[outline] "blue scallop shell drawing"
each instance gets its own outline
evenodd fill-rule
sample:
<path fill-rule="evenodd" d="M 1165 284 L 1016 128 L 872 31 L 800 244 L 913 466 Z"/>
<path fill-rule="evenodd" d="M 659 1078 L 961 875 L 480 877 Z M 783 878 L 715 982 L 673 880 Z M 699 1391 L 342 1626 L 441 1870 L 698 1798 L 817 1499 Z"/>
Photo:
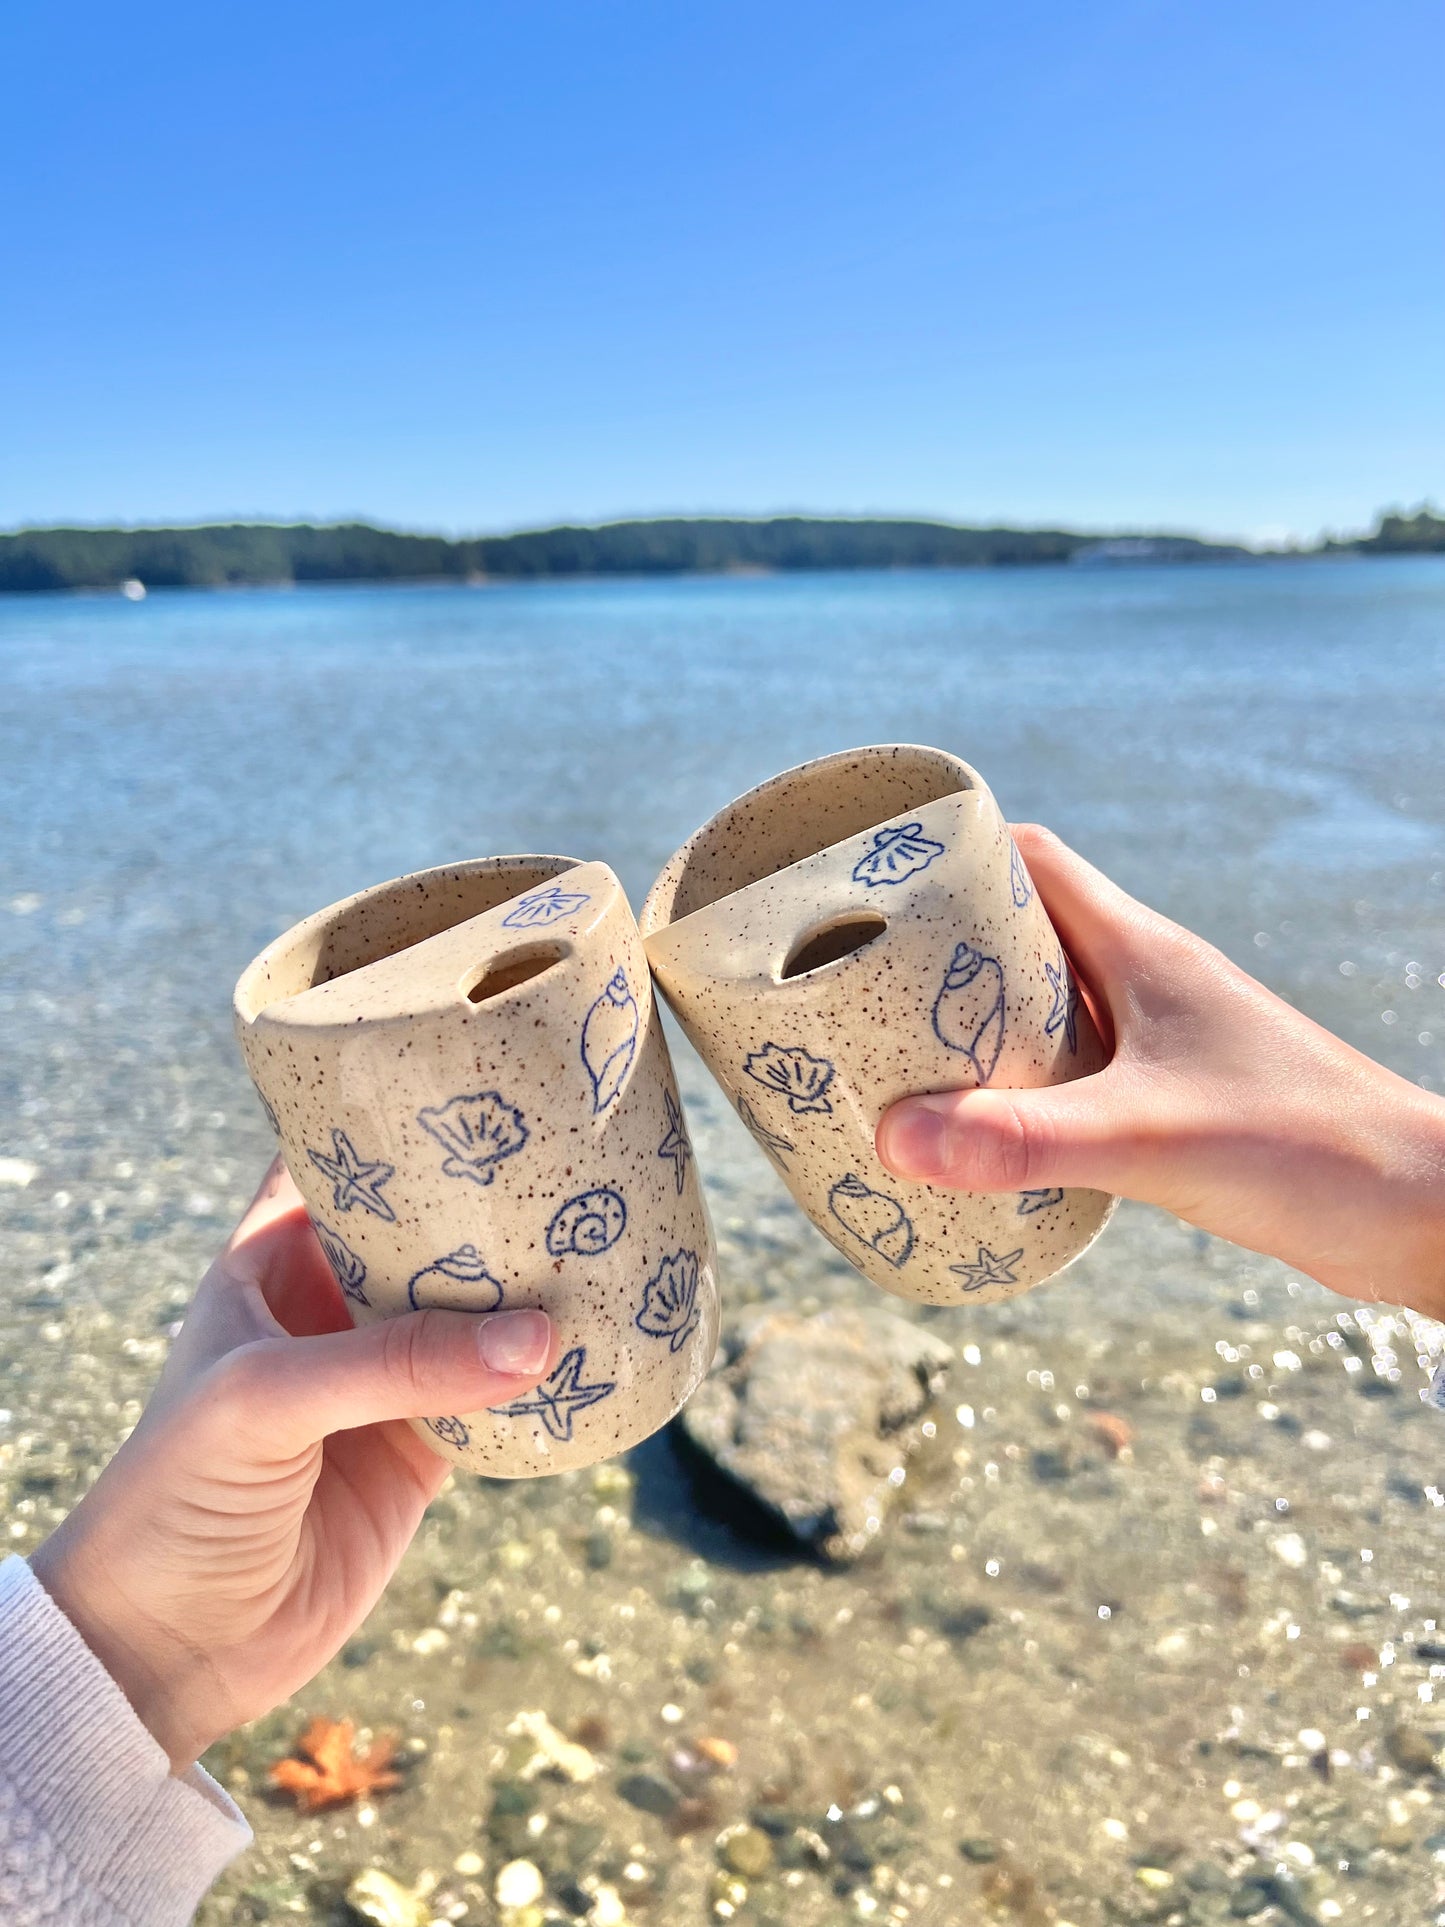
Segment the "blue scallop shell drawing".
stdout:
<path fill-rule="evenodd" d="M 1022 909 L 1033 899 L 1034 887 L 1017 845 L 1010 838 L 1010 883 L 1012 900 L 1016 908 Z"/>
<path fill-rule="evenodd" d="M 530 1133 L 521 1112 L 494 1090 L 454 1097 L 441 1106 L 421 1109 L 417 1121 L 448 1152 L 442 1167 L 445 1175 L 469 1179 L 480 1185 L 491 1185 L 498 1164 L 523 1149 Z"/>
<path fill-rule="evenodd" d="M 546 1248 L 551 1255 L 558 1257 L 570 1254 L 593 1256 L 606 1251 L 621 1237 L 627 1222 L 627 1210 L 622 1196 L 614 1189 L 601 1187 L 576 1195 L 561 1206 L 549 1223 L 546 1235 Z"/>
<path fill-rule="evenodd" d="M 829 1060 L 814 1056 L 800 1046 L 782 1046 L 768 1041 L 760 1051 L 751 1054 L 745 1059 L 744 1070 L 750 1078 L 787 1098 L 790 1111 L 796 1114 L 832 1112 L 833 1106 L 826 1094 L 835 1077 L 835 1068 Z"/>
<path fill-rule="evenodd" d="M 945 845 L 925 836 L 921 822 L 915 822 L 883 828 L 874 834 L 871 850 L 854 866 L 852 879 L 867 886 L 896 885 L 928 867 L 944 850 Z"/>
<path fill-rule="evenodd" d="M 669 1338 L 671 1352 L 677 1352 L 697 1327 L 700 1315 L 698 1310 L 699 1260 L 696 1251 L 681 1249 L 673 1255 L 663 1259 L 657 1272 L 646 1284 L 642 1305 L 634 1320 L 638 1329 L 648 1335 Z"/>
<path fill-rule="evenodd" d="M 673 1162 L 676 1192 L 680 1195 L 685 1187 L 687 1166 L 694 1155 L 680 1101 L 670 1090 L 664 1090 L 665 1132 L 657 1151 L 658 1159 Z"/>
<path fill-rule="evenodd" d="M 579 912 L 591 901 L 590 894 L 566 891 L 555 885 L 523 895 L 502 920 L 503 928 L 528 928 L 545 926 Z"/>
<path fill-rule="evenodd" d="M 1052 1007 L 1045 1023 L 1045 1033 L 1049 1036 L 1063 1028 L 1070 1053 L 1077 1052 L 1077 1015 L 1078 991 L 1061 950 L 1057 965 L 1045 962 L 1045 971 L 1053 999 Z"/>
<path fill-rule="evenodd" d="M 503 1302 L 503 1286 L 490 1273 L 475 1246 L 467 1243 L 419 1270 L 409 1279 L 408 1296 L 412 1309 L 423 1309 L 432 1306 L 487 1312 L 497 1309 Z"/>
<path fill-rule="evenodd" d="M 362 1305 L 369 1305 L 370 1301 L 364 1289 L 367 1270 L 365 1263 L 345 1242 L 339 1235 L 314 1218 L 312 1224 L 318 1240 L 338 1285 L 347 1298 Z"/>
<path fill-rule="evenodd" d="M 735 1101 L 739 1118 L 758 1144 L 778 1167 L 785 1172 L 789 1169 L 785 1155 L 797 1149 L 793 1143 L 767 1127 L 753 1109 L 745 1095 L 740 1093 Z"/>
<path fill-rule="evenodd" d="M 947 1048 L 969 1057 L 980 1083 L 987 1083 L 997 1065 L 1005 1033 L 1005 1005 L 1002 968 L 997 959 L 983 954 L 966 942 L 957 944 L 932 1010 L 932 1026 L 937 1037 Z"/>
<path fill-rule="evenodd" d="M 550 1376 L 527 1395 L 492 1409 L 500 1416 L 539 1418 L 548 1435 L 563 1443 L 572 1441 L 575 1416 L 613 1393 L 616 1389 L 613 1380 L 584 1384 L 582 1380 L 587 1350 L 582 1345 L 566 1353 Z"/>
<path fill-rule="evenodd" d="M 600 1114 L 618 1095 L 636 1050 L 640 1013 L 624 972 L 619 968 L 588 1012 L 581 1032 L 581 1056 L 593 1088 L 594 1114 Z"/>
<path fill-rule="evenodd" d="M 467 1426 L 460 1418 L 448 1416 L 424 1421 L 428 1428 L 442 1441 L 455 1448 L 465 1447 L 469 1442 L 470 1435 Z"/>
<path fill-rule="evenodd" d="M 832 1186 L 828 1200 L 831 1214 L 849 1235 L 876 1252 L 896 1269 L 906 1264 L 914 1248 L 914 1228 L 902 1207 L 893 1199 L 870 1187 L 851 1172 Z"/>
<path fill-rule="evenodd" d="M 1062 1187 L 1027 1190 L 1020 1193 L 1017 1215 L 1029 1216 L 1048 1209 L 1061 1202 L 1064 1195 Z"/>

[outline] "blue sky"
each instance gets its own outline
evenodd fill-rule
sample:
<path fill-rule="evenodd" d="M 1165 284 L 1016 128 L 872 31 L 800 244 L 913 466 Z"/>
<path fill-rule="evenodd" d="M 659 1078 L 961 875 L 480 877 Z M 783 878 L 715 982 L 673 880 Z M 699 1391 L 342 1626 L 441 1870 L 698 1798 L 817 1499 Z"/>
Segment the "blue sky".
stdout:
<path fill-rule="evenodd" d="M 351 515 L 463 531 L 652 512 L 874 511 L 1022 522 L 1190 527 L 1268 537 L 1364 524 L 1380 505 L 1445 497 L 1445 228 L 1438 188 L 1445 171 L 1445 18 L 1433 0 L 1211 0 L 1034 0 L 1036 4 L 583 0 L 108 5 L 8 0 L 0 55 L 0 169 L 9 187 L 0 262 L 0 523 Z"/>

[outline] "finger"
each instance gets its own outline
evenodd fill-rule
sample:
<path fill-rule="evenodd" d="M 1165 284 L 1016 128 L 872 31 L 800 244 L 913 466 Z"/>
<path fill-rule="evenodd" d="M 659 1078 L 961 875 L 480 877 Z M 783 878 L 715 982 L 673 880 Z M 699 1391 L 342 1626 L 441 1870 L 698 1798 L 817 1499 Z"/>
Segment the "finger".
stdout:
<path fill-rule="evenodd" d="M 1166 921 L 1133 898 L 1044 827 L 1031 824 L 1013 825 L 1014 838 L 1067 953 L 1109 1006 L 1112 1016 L 1118 991 L 1134 963 L 1165 927 Z"/>
<path fill-rule="evenodd" d="M 1135 1194 L 1142 1148 L 1139 1104 L 1128 1095 L 1138 1081 L 1113 1065 L 1097 1075 L 1034 1091 L 970 1090 L 905 1098 L 885 1112 L 876 1131 L 876 1148 L 882 1164 L 897 1177 L 941 1187 L 980 1191 L 1019 1190 L 1076 1185 Z"/>
<path fill-rule="evenodd" d="M 464 1414 L 507 1402 L 537 1383 L 551 1363 L 556 1333 L 543 1312 L 528 1308 L 482 1315 L 430 1308 L 349 1331 L 304 1338 L 260 1342 L 233 1354 L 217 1368 L 216 1408 L 221 1423 L 261 1448 L 266 1458 L 292 1456 L 334 1432 L 396 1419 Z"/>
<path fill-rule="evenodd" d="M 278 1152 L 267 1168 L 251 1201 L 225 1247 L 225 1254 L 238 1250 L 279 1218 L 304 1207 L 298 1190 L 282 1157 Z"/>

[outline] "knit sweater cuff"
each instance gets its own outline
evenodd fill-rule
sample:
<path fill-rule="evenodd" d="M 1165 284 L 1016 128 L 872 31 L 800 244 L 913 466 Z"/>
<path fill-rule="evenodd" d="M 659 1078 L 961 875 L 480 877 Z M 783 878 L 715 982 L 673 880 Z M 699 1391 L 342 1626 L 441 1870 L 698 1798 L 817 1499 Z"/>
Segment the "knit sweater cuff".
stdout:
<path fill-rule="evenodd" d="M 200 1899 L 229 1860 L 251 1842 L 251 1830 L 230 1797 L 198 1766 L 173 1776 L 167 1757 L 105 1669 L 20 1557 L 0 1561 L 0 1805 L 27 1820 L 26 1831 L 62 1857 L 85 1892 L 124 1921 L 140 1927 L 170 1927 L 190 1920 Z"/>

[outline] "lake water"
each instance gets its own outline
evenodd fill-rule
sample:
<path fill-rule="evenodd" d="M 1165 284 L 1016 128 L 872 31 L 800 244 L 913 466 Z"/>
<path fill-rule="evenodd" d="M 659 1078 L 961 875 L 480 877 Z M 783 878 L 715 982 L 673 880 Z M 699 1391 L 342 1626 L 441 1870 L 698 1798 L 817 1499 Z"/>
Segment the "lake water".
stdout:
<path fill-rule="evenodd" d="M 544 1865 L 557 1918 L 609 1886 L 637 1921 L 748 1920 L 1064 1921 L 1277 1919 L 1419 1921 L 1445 1903 L 1443 1782 L 1400 1766 L 1388 1737 L 1402 1722 L 1445 1734 L 1445 1432 L 1418 1404 L 1415 1359 L 1387 1321 L 1369 1338 L 1317 1286 L 1130 1207 L 1066 1279 L 1011 1306 L 932 1319 L 961 1356 L 878 1560 L 841 1575 L 758 1553 L 698 1507 L 666 1444 L 648 1446 L 617 1476 L 450 1489 L 365 1633 L 303 1699 L 217 1751 L 260 1836 L 202 1919 L 335 1918 L 346 1878 L 370 1859 L 426 1889 L 434 1917 L 491 1922 L 494 1867 L 520 1850 Z M 802 758 L 869 740 L 937 742 L 979 766 L 1010 816 L 1046 821 L 1137 894 L 1184 921 L 1361 1048 L 1433 1090 L 1445 1084 L 1445 560 L 193 594 L 0 600 L 0 994 L 5 1034 L 3 1156 L 35 1167 L 31 1183 L 0 1186 L 7 1287 L 0 1308 L 0 1481 L 16 1550 L 36 1544 L 132 1421 L 193 1282 L 249 1192 L 271 1142 L 230 1038 L 230 985 L 252 954 L 296 917 L 374 880 L 462 856 L 529 849 L 608 858 L 637 902 L 669 851 L 735 792 Z M 801 1217 L 683 1046 L 678 1064 L 717 1223 L 727 1301 L 864 1302 L 868 1291 Z M 263 1773 L 307 1709 L 402 1730 L 418 1757 L 406 1789 L 368 1813 L 304 1820 L 262 1798 Z M 509 1793 L 506 1721 L 534 1706 L 588 1733 L 606 1770 L 597 1784 Z M 751 1813 L 771 1821 L 772 1866 L 728 1888 L 715 1836 Z M 669 1778 L 697 1805 L 664 1819 L 617 1796 L 632 1771 Z M 737 1765 L 696 1790 L 685 1752 L 703 1734 L 737 1746 Z M 1099 1407 L 1127 1420 L 1133 1452 L 1110 1460 L 1083 1423 Z M 1397 1378 L 1368 1358 L 1396 1344 Z"/>

